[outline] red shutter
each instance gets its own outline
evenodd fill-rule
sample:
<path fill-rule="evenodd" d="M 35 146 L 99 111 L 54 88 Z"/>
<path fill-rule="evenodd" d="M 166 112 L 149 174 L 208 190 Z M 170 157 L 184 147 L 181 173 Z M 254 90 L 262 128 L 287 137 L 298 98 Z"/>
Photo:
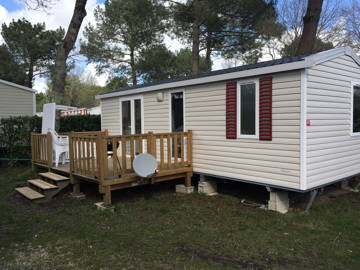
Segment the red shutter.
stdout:
<path fill-rule="evenodd" d="M 236 81 L 226 82 L 226 138 L 229 139 L 236 139 L 237 137 L 237 85 Z"/>
<path fill-rule="evenodd" d="M 262 140 L 267 140 L 271 141 L 272 139 L 272 77 L 262 77 L 264 78 L 260 78 L 259 93 L 259 105 L 260 103 L 259 110 L 259 139 Z"/>

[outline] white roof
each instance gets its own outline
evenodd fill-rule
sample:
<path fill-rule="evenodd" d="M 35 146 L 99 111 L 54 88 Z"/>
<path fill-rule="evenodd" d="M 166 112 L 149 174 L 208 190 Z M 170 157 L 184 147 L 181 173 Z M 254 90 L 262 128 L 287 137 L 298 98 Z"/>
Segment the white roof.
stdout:
<path fill-rule="evenodd" d="M 3 80 L 0 79 L 0 83 L 14 87 L 18 88 L 19 89 L 31 92 L 36 93 L 36 90 L 35 90 L 31 88 L 27 87 L 17 84 L 7 81 Z"/>

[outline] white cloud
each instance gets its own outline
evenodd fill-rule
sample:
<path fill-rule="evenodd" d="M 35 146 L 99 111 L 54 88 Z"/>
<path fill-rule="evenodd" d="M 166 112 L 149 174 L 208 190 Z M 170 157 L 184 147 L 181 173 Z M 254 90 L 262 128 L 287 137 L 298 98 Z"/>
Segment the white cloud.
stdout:
<path fill-rule="evenodd" d="M 96 71 L 95 64 L 91 63 L 87 65 L 82 72 L 81 76 L 80 74 L 80 79 L 84 81 L 90 76 L 90 77 L 95 78 L 95 82 L 97 85 L 104 86 L 106 85 L 106 82 L 108 78 L 108 74 L 104 73 L 100 75 L 96 74 Z"/>
<path fill-rule="evenodd" d="M 47 84 L 47 80 L 45 78 L 41 78 L 37 77 L 34 81 L 33 85 L 33 89 L 37 90 L 38 93 L 43 92 L 41 93 L 45 93 L 48 87 Z"/>

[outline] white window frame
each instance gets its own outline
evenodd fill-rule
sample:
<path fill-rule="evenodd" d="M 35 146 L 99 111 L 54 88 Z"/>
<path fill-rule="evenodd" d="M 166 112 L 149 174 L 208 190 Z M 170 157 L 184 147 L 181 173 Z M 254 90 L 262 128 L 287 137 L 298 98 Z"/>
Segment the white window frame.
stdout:
<path fill-rule="evenodd" d="M 171 95 L 174 93 L 182 92 L 183 96 L 183 132 L 187 131 L 186 130 L 186 119 L 185 115 L 186 115 L 185 111 L 186 105 L 185 107 L 186 102 L 185 91 L 184 89 L 179 89 L 177 90 L 172 90 L 168 92 L 169 108 L 169 132 L 172 132 L 172 102 Z"/>
<path fill-rule="evenodd" d="M 354 90 L 355 86 L 359 86 L 360 88 L 360 81 L 352 81 L 351 84 L 351 116 L 350 131 L 350 135 L 353 136 L 360 136 L 360 132 L 353 132 L 353 117 L 354 117 L 353 113 L 354 103 Z"/>
<path fill-rule="evenodd" d="M 144 133 L 144 102 L 143 97 L 142 95 L 138 95 L 136 96 L 127 97 L 121 98 L 119 99 L 120 113 L 120 135 L 124 135 L 121 133 L 123 133 L 122 112 L 122 102 L 125 101 L 130 101 L 131 121 L 131 134 L 135 134 L 135 111 L 134 100 L 140 99 L 141 101 L 141 133 Z"/>
<path fill-rule="evenodd" d="M 259 79 L 253 79 L 251 80 L 242 80 L 237 82 L 237 138 L 240 139 L 259 139 Z M 255 84 L 255 135 L 249 135 L 241 134 L 241 122 L 240 111 L 241 91 L 241 85 L 245 85 L 247 84 Z"/>

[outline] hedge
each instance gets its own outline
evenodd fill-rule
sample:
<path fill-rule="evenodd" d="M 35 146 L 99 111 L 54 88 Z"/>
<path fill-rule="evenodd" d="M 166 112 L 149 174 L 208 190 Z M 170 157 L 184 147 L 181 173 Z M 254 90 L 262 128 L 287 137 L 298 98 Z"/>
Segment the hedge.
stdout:
<path fill-rule="evenodd" d="M 31 154 L 30 141 L 31 139 L 30 134 L 33 132 L 41 132 L 41 124 L 42 118 L 35 116 L 23 116 L 19 117 L 14 117 L 4 118 L 0 119 L 0 148 L 1 146 L 0 155 L 1 158 L 19 159 L 24 159 L 31 158 Z"/>
<path fill-rule="evenodd" d="M 41 133 L 42 118 L 37 116 L 22 116 L 18 117 L 0 118 L 0 158 L 15 159 L 31 159 L 31 133 Z M 100 115 L 78 115 L 74 116 L 60 117 L 60 128 L 57 132 L 84 131 L 96 131 L 101 129 L 101 119 Z M 16 161 L 12 161 L 8 164 L 16 163 Z"/>
<path fill-rule="evenodd" d="M 68 116 L 60 117 L 60 123 L 58 132 L 69 132 L 73 131 L 77 132 L 88 131 L 97 131 L 101 130 L 101 116 L 99 115 L 74 115 L 72 116 Z"/>

